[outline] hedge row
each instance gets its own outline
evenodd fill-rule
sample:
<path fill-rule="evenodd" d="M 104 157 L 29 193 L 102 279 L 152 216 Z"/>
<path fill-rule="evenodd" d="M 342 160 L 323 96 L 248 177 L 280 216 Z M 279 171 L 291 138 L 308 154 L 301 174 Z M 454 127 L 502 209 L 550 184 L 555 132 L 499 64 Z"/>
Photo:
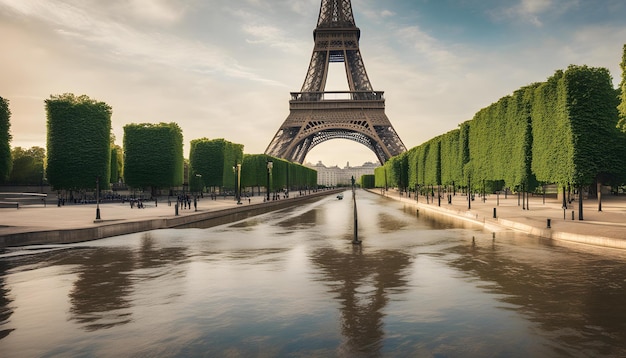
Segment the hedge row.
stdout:
<path fill-rule="evenodd" d="M 272 161 L 271 178 L 272 190 L 302 188 L 315 186 L 317 182 L 317 172 L 302 165 L 262 154 L 243 154 L 243 145 L 231 143 L 223 139 L 210 140 L 206 138 L 202 138 L 191 141 L 190 152 L 190 185 L 193 191 L 208 187 L 226 189 L 230 190 L 235 188 L 235 166 L 241 163 L 241 187 L 268 187 L 268 161 Z"/>
<path fill-rule="evenodd" d="M 414 188 L 418 185 L 464 185 L 488 181 L 512 188 L 523 186 L 531 190 L 538 182 L 586 186 L 598 181 L 608 184 L 624 183 L 626 179 L 626 135 L 617 129 L 618 115 L 618 100 L 607 69 L 582 66 L 571 66 L 565 71 L 558 71 L 545 82 L 532 84 L 518 90 L 476 113 L 472 120 L 462 123 L 459 128 L 434 138 L 398 156 L 392 158 L 375 172 L 375 183 L 377 187 Z"/>
<path fill-rule="evenodd" d="M 12 163 L 10 141 L 11 141 L 10 128 L 10 117 L 11 113 L 8 105 L 8 101 L 0 96 L 0 184 L 7 180 L 11 171 L 11 167 Z"/>
<path fill-rule="evenodd" d="M 232 189 L 235 188 L 235 168 L 237 164 L 242 164 L 243 160 L 243 145 L 232 143 L 223 139 L 218 139 L 210 140 L 206 138 L 191 140 L 190 151 L 190 168 L 189 174 L 191 188 L 203 188 L 207 187 Z"/>
<path fill-rule="evenodd" d="M 622 72 L 622 76 L 620 86 L 618 90 L 621 101 L 618 107 L 619 112 L 620 116 L 618 127 L 624 132 L 626 132 L 626 43 L 623 47 L 623 56 L 620 65 Z"/>
<path fill-rule="evenodd" d="M 100 178 L 101 188 L 107 188 L 110 175 L 110 159 L 111 107 L 105 103 L 93 100 L 84 95 L 77 97 L 69 93 L 51 97 L 45 103 L 47 118 L 47 165 L 46 174 L 48 181 L 55 190 L 76 190 L 96 187 L 96 178 Z"/>
<path fill-rule="evenodd" d="M 183 151 L 183 138 L 182 131 L 176 123 L 161 123 L 157 124 L 143 123 L 141 124 L 129 124 L 124 127 L 124 177 L 127 184 L 134 188 L 165 188 L 183 185 L 183 172 L 184 168 Z"/>

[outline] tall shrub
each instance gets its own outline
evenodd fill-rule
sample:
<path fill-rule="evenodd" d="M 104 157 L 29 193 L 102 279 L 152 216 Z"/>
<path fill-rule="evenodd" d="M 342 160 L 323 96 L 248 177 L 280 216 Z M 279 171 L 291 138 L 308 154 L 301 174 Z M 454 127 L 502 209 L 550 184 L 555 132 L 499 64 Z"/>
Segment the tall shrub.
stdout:
<path fill-rule="evenodd" d="M 161 123 L 157 124 L 143 123 L 141 124 L 129 124 L 124 127 L 124 137 L 123 141 L 124 155 L 124 177 L 127 184 L 134 188 L 150 188 L 154 189 L 174 187 L 182 185 L 184 179 L 183 138 L 182 131 L 176 123 Z"/>
<path fill-rule="evenodd" d="M 10 130 L 10 117 L 11 113 L 9 109 L 9 101 L 1 97 L 0 98 L 0 184 L 7 180 L 11 171 L 11 164 L 12 164 L 10 143 L 11 139 Z"/>
<path fill-rule="evenodd" d="M 100 188 L 107 188 L 110 175 L 110 141 L 112 108 L 105 103 L 94 100 L 85 95 L 77 96 L 70 93 L 54 96 L 44 101 L 47 115 L 47 164 L 46 173 L 48 181 L 55 189 L 75 190 L 82 189 L 96 188 L 96 178 L 100 178 Z"/>

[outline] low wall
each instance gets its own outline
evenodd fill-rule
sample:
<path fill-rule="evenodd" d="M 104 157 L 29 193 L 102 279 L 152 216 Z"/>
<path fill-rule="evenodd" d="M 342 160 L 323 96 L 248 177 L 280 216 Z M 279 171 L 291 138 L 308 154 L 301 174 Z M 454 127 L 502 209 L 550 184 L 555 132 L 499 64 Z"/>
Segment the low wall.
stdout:
<path fill-rule="evenodd" d="M 94 227 L 60 230 L 53 230 L 11 234 L 0 237 L 0 247 L 7 247 L 33 245 L 74 243 L 94 240 L 109 237 L 159 229 L 195 227 L 201 222 L 203 227 L 209 227 L 237 221 L 250 217 L 290 207 L 302 203 L 316 200 L 323 197 L 346 191 L 342 188 L 314 193 L 304 196 L 269 202 L 247 205 L 243 205 L 227 209 L 201 212 L 179 216 L 132 221 L 115 222 L 111 223 L 104 222 Z"/>

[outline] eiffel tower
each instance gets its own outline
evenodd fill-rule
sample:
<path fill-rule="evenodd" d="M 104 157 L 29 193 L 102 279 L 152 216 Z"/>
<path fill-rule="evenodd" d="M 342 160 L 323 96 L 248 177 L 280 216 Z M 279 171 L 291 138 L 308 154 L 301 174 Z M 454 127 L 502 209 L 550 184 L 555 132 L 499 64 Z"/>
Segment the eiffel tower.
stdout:
<path fill-rule="evenodd" d="M 384 111 L 385 105 L 384 92 L 374 91 L 368 77 L 359 48 L 360 30 L 355 23 L 350 0 L 322 0 L 317 27 L 313 33 L 315 43 L 309 67 L 301 91 L 292 93 L 289 103 L 290 113 L 267 148 L 265 154 L 302 164 L 308 152 L 317 145 L 332 139 L 349 139 L 364 145 L 374 152 L 382 165 L 391 157 L 405 152 L 406 148 L 392 126 Z M 344 63 L 345 67 L 349 91 L 325 91 L 329 65 L 336 62 Z"/>

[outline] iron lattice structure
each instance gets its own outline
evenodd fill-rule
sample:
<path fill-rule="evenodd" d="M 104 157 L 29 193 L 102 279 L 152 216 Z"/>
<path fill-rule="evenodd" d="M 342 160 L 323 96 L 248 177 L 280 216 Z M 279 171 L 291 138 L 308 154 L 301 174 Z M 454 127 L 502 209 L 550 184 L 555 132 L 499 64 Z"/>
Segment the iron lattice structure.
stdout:
<path fill-rule="evenodd" d="M 355 23 L 350 0 L 322 0 L 317 27 L 313 33 L 315 43 L 309 67 L 301 91 L 291 93 L 290 113 L 279 129 L 266 150 L 266 154 L 302 164 L 308 152 L 318 144 L 334 139 L 348 139 L 364 145 L 374 152 L 383 165 L 391 157 L 407 151 L 385 113 L 385 105 L 384 92 L 374 91 L 368 77 L 359 48 L 360 30 Z M 344 62 L 349 91 L 325 91 L 329 65 L 335 62 Z"/>

